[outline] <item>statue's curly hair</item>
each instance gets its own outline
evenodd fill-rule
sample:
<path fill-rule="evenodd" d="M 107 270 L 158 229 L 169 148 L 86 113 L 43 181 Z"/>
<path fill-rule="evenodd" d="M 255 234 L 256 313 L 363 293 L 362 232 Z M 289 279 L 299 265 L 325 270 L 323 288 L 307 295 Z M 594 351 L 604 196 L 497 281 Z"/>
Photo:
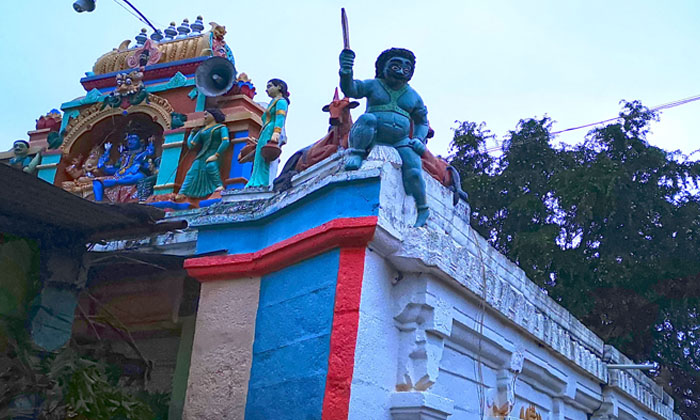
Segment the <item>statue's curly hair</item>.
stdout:
<path fill-rule="evenodd" d="M 206 108 L 205 111 L 212 115 L 217 123 L 222 123 L 224 122 L 226 117 L 224 113 L 218 108 L 214 107 L 210 108 Z"/>
<path fill-rule="evenodd" d="M 401 48 L 392 48 L 384 51 L 380 54 L 375 63 L 375 78 L 384 78 L 383 72 L 387 61 L 393 57 L 400 57 L 405 59 L 410 60 L 415 70 L 416 59 L 414 54 L 409 50 Z"/>

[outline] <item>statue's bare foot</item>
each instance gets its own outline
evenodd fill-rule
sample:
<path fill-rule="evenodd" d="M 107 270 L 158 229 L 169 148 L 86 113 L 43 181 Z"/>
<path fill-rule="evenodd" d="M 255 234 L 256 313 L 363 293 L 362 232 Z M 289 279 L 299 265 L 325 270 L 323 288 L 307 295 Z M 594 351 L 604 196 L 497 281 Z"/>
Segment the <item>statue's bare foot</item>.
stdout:
<path fill-rule="evenodd" d="M 352 154 L 348 156 L 346 161 L 345 164 L 345 170 L 356 170 L 360 168 L 362 164 L 362 160 L 363 160 L 361 156 Z"/>
<path fill-rule="evenodd" d="M 174 198 L 175 201 L 184 201 L 186 198 L 186 196 L 182 194 L 177 194 Z"/>
<path fill-rule="evenodd" d="M 422 208 L 418 209 L 418 212 L 416 221 L 414 225 L 414 227 L 421 227 L 425 225 L 430 214 L 430 211 L 428 207 L 424 207 L 426 208 Z"/>
<path fill-rule="evenodd" d="M 217 192 L 225 190 L 224 189 L 224 187 L 222 186 L 218 187 L 213 191 Z"/>

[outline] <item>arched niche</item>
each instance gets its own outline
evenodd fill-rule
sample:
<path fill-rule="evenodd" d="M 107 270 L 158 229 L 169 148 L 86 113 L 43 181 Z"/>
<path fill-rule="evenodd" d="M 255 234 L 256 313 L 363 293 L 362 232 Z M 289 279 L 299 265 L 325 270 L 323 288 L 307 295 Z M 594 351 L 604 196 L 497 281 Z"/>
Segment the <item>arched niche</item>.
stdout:
<path fill-rule="evenodd" d="M 63 154 L 59 163 L 54 181 L 54 185 L 61 186 L 64 181 L 71 181 L 72 177 L 67 174 L 65 169 L 77 156 L 82 156 L 83 163 L 95 147 L 99 148 L 99 154 L 103 152 L 103 145 L 108 142 L 112 143 L 111 159 L 112 163 L 118 159 L 120 146 L 125 144 L 125 134 L 130 133 L 136 133 L 146 142 L 152 137 L 155 148 L 155 156 L 158 157 L 162 154 L 163 132 L 170 127 L 170 121 L 165 121 L 161 118 L 154 118 L 152 113 L 140 112 L 132 107 L 126 115 L 121 112 L 110 112 L 104 113 L 98 118 L 94 118 L 88 127 L 78 126 L 72 130 L 81 130 L 80 134 L 73 132 L 69 126 L 62 146 Z M 117 111 L 117 109 L 111 109 L 107 111 Z"/>

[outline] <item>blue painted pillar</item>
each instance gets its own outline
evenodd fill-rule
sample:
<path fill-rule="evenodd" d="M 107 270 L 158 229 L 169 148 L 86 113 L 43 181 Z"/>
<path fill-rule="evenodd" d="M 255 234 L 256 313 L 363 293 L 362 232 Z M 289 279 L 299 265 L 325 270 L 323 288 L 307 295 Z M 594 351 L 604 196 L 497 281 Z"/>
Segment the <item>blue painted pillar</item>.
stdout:
<path fill-rule="evenodd" d="M 241 164 L 238 162 L 237 158 L 241 150 L 245 145 L 249 134 L 248 130 L 234 132 L 230 139 L 232 146 L 232 161 L 226 185 L 226 189 L 242 189 L 249 179 L 252 172 L 252 162 L 249 162 Z"/>
<path fill-rule="evenodd" d="M 49 183 L 53 183 L 56 175 L 57 167 L 61 157 L 61 153 L 56 153 L 54 154 L 47 154 L 43 155 L 41 163 L 38 167 L 37 173 L 38 177 Z"/>
<path fill-rule="evenodd" d="M 206 99 L 207 99 L 205 95 L 198 91 L 197 96 L 197 101 L 195 109 L 196 112 L 200 112 L 205 110 L 206 106 Z"/>

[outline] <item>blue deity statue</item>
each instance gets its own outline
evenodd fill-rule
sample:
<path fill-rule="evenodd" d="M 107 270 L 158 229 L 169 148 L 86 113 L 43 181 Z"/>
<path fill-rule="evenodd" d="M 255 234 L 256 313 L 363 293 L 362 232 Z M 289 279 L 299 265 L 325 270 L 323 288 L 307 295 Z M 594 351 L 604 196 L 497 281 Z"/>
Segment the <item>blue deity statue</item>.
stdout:
<path fill-rule="evenodd" d="M 340 86 L 345 96 L 353 98 L 367 98 L 367 109 L 352 126 L 349 136 L 349 155 L 345 164 L 345 170 L 354 170 L 359 168 L 371 149 L 376 144 L 386 144 L 396 148 L 402 160 L 402 178 L 405 191 L 414 198 L 417 210 L 417 219 L 414 226 L 419 227 L 425 224 L 429 215 L 429 210 L 426 199 L 425 183 L 422 177 L 422 168 L 421 157 L 425 152 L 426 148 L 425 144 L 429 129 L 427 115 L 427 109 L 418 93 L 408 85 L 415 69 L 415 56 L 410 50 L 393 48 L 380 53 L 375 65 L 376 71 L 375 78 L 362 81 L 353 79 L 353 68 L 355 53 L 349 49 L 344 49 L 340 55 Z"/>
<path fill-rule="evenodd" d="M 93 188 L 95 201 L 103 201 L 104 189 L 115 186 L 128 185 L 135 185 L 151 173 L 149 158 L 155 154 L 154 145 L 152 141 L 146 146 L 141 138 L 136 134 L 126 134 L 126 147 L 120 150 L 120 156 L 115 164 L 110 164 L 109 162 L 112 145 L 110 142 L 104 144 L 104 152 L 98 161 L 97 168 L 107 175 L 93 180 Z"/>

